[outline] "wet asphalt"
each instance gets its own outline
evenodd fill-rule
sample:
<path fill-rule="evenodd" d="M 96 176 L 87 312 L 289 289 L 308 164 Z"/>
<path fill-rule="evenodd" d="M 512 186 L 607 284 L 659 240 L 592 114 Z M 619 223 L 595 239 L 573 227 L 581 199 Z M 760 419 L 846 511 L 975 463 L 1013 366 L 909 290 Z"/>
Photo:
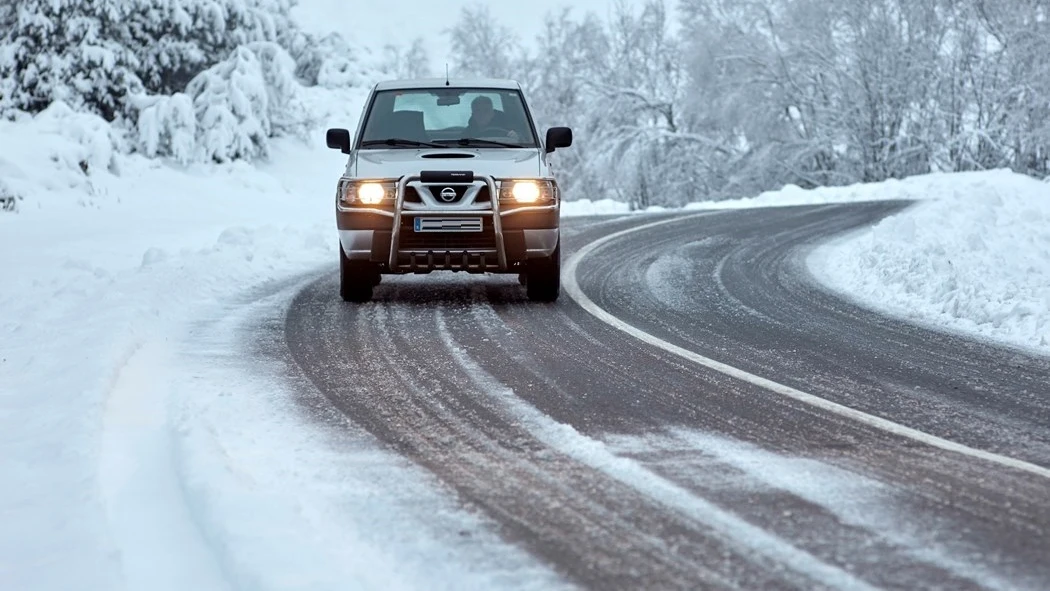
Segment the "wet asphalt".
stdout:
<path fill-rule="evenodd" d="M 564 293 L 556 304 L 529 303 L 515 277 L 436 273 L 426 276 L 385 277 L 370 304 L 346 304 L 339 299 L 335 266 L 297 293 L 282 324 L 269 327 L 274 352 L 305 378 L 296 386 L 322 393 L 325 407 L 310 412 L 340 413 L 431 473 L 458 496 L 463 506 L 491 517 L 503 538 L 521 546 L 581 587 L 600 589 L 1012 588 L 1050 589 L 1050 478 L 922 444 L 811 406 L 685 360 L 604 324 Z M 888 202 L 725 211 L 687 217 L 640 216 L 567 219 L 563 225 L 563 258 L 605 235 L 667 218 L 669 223 L 626 234 L 579 260 L 577 279 L 585 295 L 611 315 L 659 339 L 758 376 L 953 442 L 1050 468 L 1050 359 L 882 316 L 830 293 L 809 275 L 804 259 L 815 245 L 898 212 L 908 204 Z"/>

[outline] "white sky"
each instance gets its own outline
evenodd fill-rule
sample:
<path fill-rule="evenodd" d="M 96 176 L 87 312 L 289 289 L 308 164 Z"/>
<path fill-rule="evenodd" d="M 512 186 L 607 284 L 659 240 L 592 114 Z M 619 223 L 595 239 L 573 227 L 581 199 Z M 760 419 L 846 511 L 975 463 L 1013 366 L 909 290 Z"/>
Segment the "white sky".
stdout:
<path fill-rule="evenodd" d="M 295 13 L 300 22 L 308 31 L 323 32 L 338 30 L 349 39 L 367 44 L 378 49 L 389 42 L 406 45 L 420 35 L 431 53 L 432 68 L 441 69 L 448 60 L 448 37 L 444 32 L 458 21 L 462 8 L 478 4 L 487 5 L 495 17 L 503 24 L 515 27 L 523 41 L 530 44 L 541 29 L 544 16 L 550 11 L 565 6 L 572 6 L 575 14 L 594 12 L 604 16 L 615 6 L 615 0 L 300 0 Z M 643 0 L 628 0 L 629 4 L 641 4 Z"/>

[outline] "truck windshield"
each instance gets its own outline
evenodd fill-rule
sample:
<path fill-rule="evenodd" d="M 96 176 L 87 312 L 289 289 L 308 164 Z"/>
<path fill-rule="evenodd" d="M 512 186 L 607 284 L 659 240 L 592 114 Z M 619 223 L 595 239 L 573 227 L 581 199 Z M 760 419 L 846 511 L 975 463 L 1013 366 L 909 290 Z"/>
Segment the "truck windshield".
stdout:
<path fill-rule="evenodd" d="M 443 88 L 392 90 L 377 92 L 368 111 L 363 133 L 358 147 L 368 149 L 412 148 L 442 146 L 467 146 L 493 148 L 533 148 L 539 145 L 522 97 L 518 90 L 458 88 Z"/>

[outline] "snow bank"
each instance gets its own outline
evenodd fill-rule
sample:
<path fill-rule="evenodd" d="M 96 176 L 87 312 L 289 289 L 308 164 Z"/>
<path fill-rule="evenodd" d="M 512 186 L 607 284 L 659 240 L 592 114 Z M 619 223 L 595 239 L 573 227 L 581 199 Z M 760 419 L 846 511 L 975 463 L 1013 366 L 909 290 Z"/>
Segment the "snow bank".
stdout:
<path fill-rule="evenodd" d="M 975 175 L 980 178 L 980 173 L 939 173 L 912 177 L 901 180 L 893 179 L 880 183 L 862 183 L 838 187 L 821 187 L 813 189 L 804 189 L 794 185 L 788 185 L 778 190 L 764 192 L 757 196 L 730 200 L 692 203 L 686 206 L 684 210 L 727 209 L 738 209 L 762 207 L 823 204 L 891 200 L 917 200 L 929 198 L 933 194 L 944 191 L 946 186 L 952 185 Z"/>
<path fill-rule="evenodd" d="M 1046 354 L 1050 353 L 1050 184 L 1004 170 L 979 173 L 928 176 L 909 181 L 871 185 L 861 193 L 888 199 L 924 197 L 924 202 L 857 234 L 818 249 L 809 260 L 810 269 L 819 280 L 848 297 L 887 313 Z"/>
<path fill-rule="evenodd" d="M 840 187 L 824 187 L 813 189 L 804 189 L 794 185 L 789 185 L 777 190 L 765 192 L 753 197 L 715 201 L 703 201 L 691 203 L 680 209 L 673 209 L 660 206 L 653 206 L 640 210 L 631 210 L 629 204 L 612 199 L 567 201 L 562 204 L 562 215 L 570 216 L 629 214 L 644 214 L 717 209 L 745 209 L 749 208 L 890 200 L 919 200 L 924 199 L 961 179 L 969 178 L 974 174 L 979 178 L 981 173 L 962 173 L 958 174 L 935 174 L 912 177 L 902 180 L 891 180 L 881 183 L 852 185 Z"/>
<path fill-rule="evenodd" d="M 889 314 L 1042 353 L 1050 353 L 1050 183 L 1003 170 L 965 173 L 937 173 L 884 182 L 807 190 L 791 185 L 750 198 L 689 204 L 682 211 L 748 208 L 894 200 L 917 201 L 921 204 L 887 219 L 872 228 L 815 250 L 809 262 L 812 273 L 823 283 L 847 297 Z M 625 203 L 612 200 L 586 201 L 563 202 L 563 216 L 668 212 L 665 208 L 655 207 L 633 213 Z"/>
<path fill-rule="evenodd" d="M 563 201 L 561 209 L 561 215 L 565 217 L 572 217 L 598 215 L 611 215 L 632 213 L 627 203 L 610 199 L 595 200 L 585 200 Z"/>
<path fill-rule="evenodd" d="M 117 154 L 121 148 L 121 139 L 104 120 L 97 116 L 75 112 L 63 102 L 56 102 L 37 116 L 17 121 L 0 120 L 0 184 L 7 194 L 22 197 L 21 208 L 42 206 L 44 199 L 40 196 L 46 193 L 46 200 L 61 200 L 64 207 L 74 204 L 87 205 L 97 199 L 100 188 L 92 181 L 95 175 L 106 175 L 117 169 Z"/>

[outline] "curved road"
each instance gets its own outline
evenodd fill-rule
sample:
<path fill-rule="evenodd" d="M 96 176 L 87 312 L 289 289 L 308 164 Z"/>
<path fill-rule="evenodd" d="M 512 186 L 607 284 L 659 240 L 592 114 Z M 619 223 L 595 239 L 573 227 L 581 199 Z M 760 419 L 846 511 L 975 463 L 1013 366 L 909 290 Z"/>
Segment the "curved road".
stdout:
<path fill-rule="evenodd" d="M 494 518 L 503 535 L 552 565 L 572 583 L 591 588 L 829 588 L 1050 589 L 1050 360 L 909 325 L 846 303 L 813 283 L 803 261 L 811 245 L 901 210 L 898 202 L 715 212 L 683 217 L 638 216 L 565 221 L 563 255 L 579 291 L 567 290 L 556 305 L 529 304 L 515 278 L 451 275 L 385 278 L 369 305 L 349 306 L 338 299 L 335 273 L 320 278 L 299 293 L 273 338 L 284 339 L 286 355 L 335 408 L 456 490 L 463 503 Z"/>

